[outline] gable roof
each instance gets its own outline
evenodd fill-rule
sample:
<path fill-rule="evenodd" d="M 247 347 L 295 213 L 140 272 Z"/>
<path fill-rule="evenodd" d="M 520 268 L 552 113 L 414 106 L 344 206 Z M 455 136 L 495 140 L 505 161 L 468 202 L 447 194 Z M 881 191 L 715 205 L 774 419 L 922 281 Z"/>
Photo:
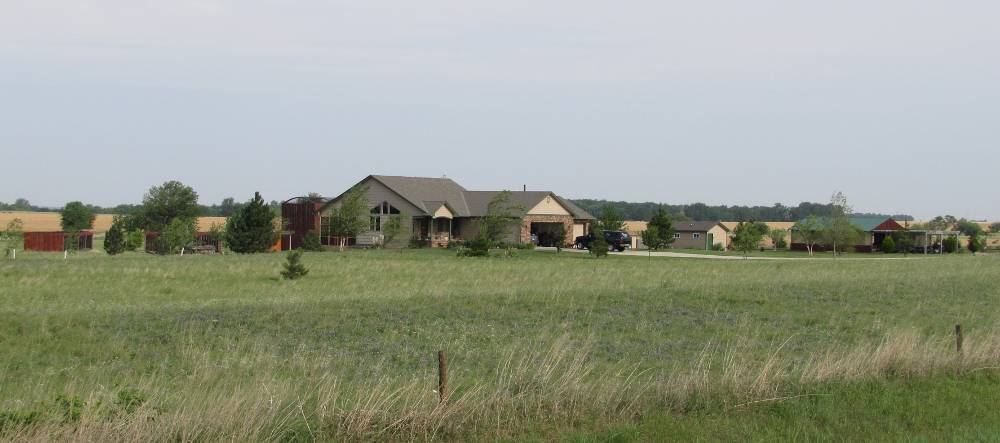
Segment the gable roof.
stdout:
<path fill-rule="evenodd" d="M 436 178 L 375 175 L 371 175 L 362 180 L 359 185 L 370 179 L 377 181 L 423 212 L 415 215 L 430 215 L 444 203 L 456 217 L 479 217 L 485 215 L 489 204 L 496 195 L 504 191 L 469 191 L 448 178 Z M 514 212 L 513 216 L 522 217 L 524 213 L 543 201 L 545 197 L 551 196 L 577 219 L 589 220 L 595 217 L 568 201 L 548 191 L 510 191 L 510 202 L 523 208 Z M 339 195 L 330 201 L 331 203 L 340 199 Z"/>
<path fill-rule="evenodd" d="M 729 231 L 729 229 L 717 221 L 676 221 L 673 226 L 675 232 L 706 232 L 716 226 L 721 226 L 724 230 Z"/>
<path fill-rule="evenodd" d="M 427 214 L 433 213 L 442 203 L 447 204 L 457 216 L 468 216 L 469 210 L 465 200 L 465 189 L 449 178 L 436 178 L 375 175 L 371 175 L 370 178 L 378 181 Z M 439 205 L 432 207 L 427 207 L 429 202 L 434 202 Z"/>
<path fill-rule="evenodd" d="M 574 219 L 593 220 L 593 216 L 584 210 L 549 191 L 508 191 L 510 195 L 510 203 L 520 206 L 517 210 L 511 212 L 513 216 L 520 217 L 524 216 L 526 212 L 540 203 L 547 197 L 551 196 L 571 214 Z M 466 191 L 465 194 L 471 216 L 485 216 L 489 203 L 499 194 L 504 191 Z"/>

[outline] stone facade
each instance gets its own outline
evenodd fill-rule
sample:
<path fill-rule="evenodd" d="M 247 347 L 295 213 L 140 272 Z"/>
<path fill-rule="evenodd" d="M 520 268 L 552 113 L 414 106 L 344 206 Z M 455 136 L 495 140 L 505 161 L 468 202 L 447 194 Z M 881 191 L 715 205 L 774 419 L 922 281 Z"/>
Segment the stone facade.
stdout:
<path fill-rule="evenodd" d="M 520 243 L 531 243 L 531 223 L 562 223 L 565 229 L 566 237 L 564 244 L 566 247 L 572 246 L 574 240 L 573 233 L 574 220 L 571 216 L 559 215 L 525 215 L 522 220 L 520 232 Z"/>

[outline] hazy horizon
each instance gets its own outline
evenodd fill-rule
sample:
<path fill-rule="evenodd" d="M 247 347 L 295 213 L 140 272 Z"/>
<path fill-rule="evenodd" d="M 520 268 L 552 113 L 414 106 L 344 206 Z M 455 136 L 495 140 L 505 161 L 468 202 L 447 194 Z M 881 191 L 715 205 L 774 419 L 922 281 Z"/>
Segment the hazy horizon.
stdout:
<path fill-rule="evenodd" d="M 914 215 L 918 220 L 946 214 L 973 219 L 1000 219 L 993 169 L 1000 165 L 996 121 L 1000 105 L 1000 30 L 994 24 L 1000 5 L 980 0 L 955 4 L 926 1 L 843 2 L 818 4 L 784 1 L 692 3 L 682 2 L 507 2 L 481 5 L 458 1 L 392 2 L 182 0 L 162 3 L 116 0 L 4 2 L 0 22 L 0 140 L 3 170 L 0 202 L 24 198 L 41 207 L 77 200 L 101 206 L 138 202 L 149 187 L 175 178 L 196 189 L 205 205 L 230 197 L 242 202 L 258 190 L 269 201 L 314 192 L 333 196 L 369 174 L 450 177 L 468 189 L 547 189 L 569 198 L 761 206 L 828 201 L 832 192 L 843 191 L 856 211 Z"/>

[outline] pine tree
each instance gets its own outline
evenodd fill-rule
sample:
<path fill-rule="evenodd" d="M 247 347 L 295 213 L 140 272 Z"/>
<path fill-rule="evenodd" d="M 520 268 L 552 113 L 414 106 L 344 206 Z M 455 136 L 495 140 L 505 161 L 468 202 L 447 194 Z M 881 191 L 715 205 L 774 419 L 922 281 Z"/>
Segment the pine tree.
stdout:
<path fill-rule="evenodd" d="M 105 236 L 104 243 L 105 252 L 110 255 L 116 255 L 124 252 L 127 248 L 127 240 L 122 216 L 115 216 L 111 225 Z"/>
<path fill-rule="evenodd" d="M 609 251 L 609 245 L 604 236 L 604 231 L 600 222 L 595 222 L 592 228 L 592 234 L 594 239 L 589 246 L 589 252 L 597 258 L 606 257 Z"/>
<path fill-rule="evenodd" d="M 308 274 L 308 270 L 301 262 L 302 250 L 293 250 L 287 256 L 286 263 L 282 264 L 284 269 L 280 272 L 284 279 L 292 280 L 300 278 Z"/>
<path fill-rule="evenodd" d="M 254 197 L 237 212 L 228 218 L 226 228 L 226 242 L 232 251 L 238 253 L 258 253 L 268 251 L 274 244 L 277 237 L 274 224 L 274 214 L 262 198 L 259 193 L 255 193 Z"/>

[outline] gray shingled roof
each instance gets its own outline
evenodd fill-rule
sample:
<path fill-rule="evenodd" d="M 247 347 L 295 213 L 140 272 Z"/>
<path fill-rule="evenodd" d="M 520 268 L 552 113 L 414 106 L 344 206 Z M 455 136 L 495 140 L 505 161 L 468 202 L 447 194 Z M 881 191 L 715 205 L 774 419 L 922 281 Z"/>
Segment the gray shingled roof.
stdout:
<path fill-rule="evenodd" d="M 428 208 L 426 202 L 445 202 L 454 212 L 456 216 L 469 216 L 469 209 L 465 199 L 465 189 L 449 178 L 437 178 L 415 177 L 372 175 L 373 179 L 377 180 L 423 211 L 427 215 L 439 207 Z"/>
<path fill-rule="evenodd" d="M 675 232 L 706 232 L 721 223 L 715 221 L 676 221 L 673 225 Z"/>
<path fill-rule="evenodd" d="M 468 191 L 449 178 L 436 178 L 372 175 L 371 177 L 395 192 L 428 215 L 445 203 L 457 217 L 476 217 L 485 215 L 490 202 L 500 191 Z M 511 191 L 511 202 L 522 207 L 523 211 L 517 211 L 514 215 L 519 217 L 542 201 L 546 197 L 551 195 L 572 214 L 575 219 L 595 219 L 592 215 L 570 202 L 548 191 Z"/>

